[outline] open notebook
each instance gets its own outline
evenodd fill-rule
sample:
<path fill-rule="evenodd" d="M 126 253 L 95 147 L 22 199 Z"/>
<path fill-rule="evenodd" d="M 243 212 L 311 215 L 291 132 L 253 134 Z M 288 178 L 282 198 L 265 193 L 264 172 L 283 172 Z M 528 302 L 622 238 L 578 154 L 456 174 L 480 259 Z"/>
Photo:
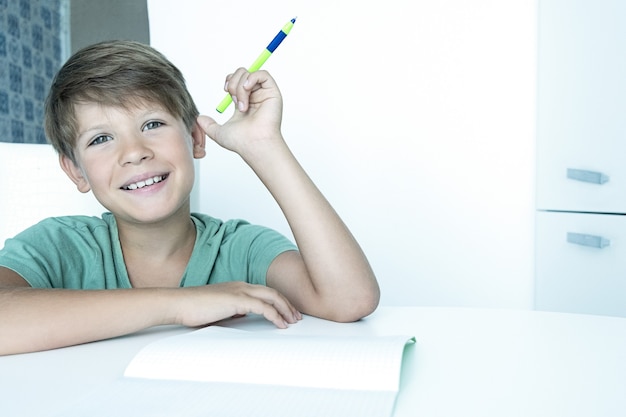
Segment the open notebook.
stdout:
<path fill-rule="evenodd" d="M 109 386 L 82 399 L 61 416 L 117 416 L 221 416 L 273 416 L 378 417 L 391 416 L 398 391 L 403 354 L 406 345 L 415 342 L 414 337 L 404 336 L 308 336 L 246 331 L 213 326 L 182 335 L 162 339 L 147 346 L 131 361 L 122 377 Z"/>

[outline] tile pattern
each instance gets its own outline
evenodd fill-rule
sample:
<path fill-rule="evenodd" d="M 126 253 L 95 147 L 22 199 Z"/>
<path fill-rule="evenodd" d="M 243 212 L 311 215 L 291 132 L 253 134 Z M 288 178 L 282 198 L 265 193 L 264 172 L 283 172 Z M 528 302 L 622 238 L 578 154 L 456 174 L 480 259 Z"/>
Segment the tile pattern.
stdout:
<path fill-rule="evenodd" d="M 67 58 L 69 51 L 69 0 L 0 0 L 0 141 L 16 143 L 46 143 L 43 127 L 43 108 L 47 91 L 56 72 Z"/>

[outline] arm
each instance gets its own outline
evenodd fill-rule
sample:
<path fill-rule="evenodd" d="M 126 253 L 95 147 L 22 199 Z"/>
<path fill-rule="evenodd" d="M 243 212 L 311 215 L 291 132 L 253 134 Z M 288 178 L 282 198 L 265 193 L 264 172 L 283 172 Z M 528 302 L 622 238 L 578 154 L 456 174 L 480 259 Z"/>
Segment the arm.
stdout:
<path fill-rule="evenodd" d="M 189 326 L 202 326 L 234 315 L 251 313 L 263 315 L 281 329 L 298 320 L 299 314 L 283 296 L 273 289 L 239 282 L 232 282 L 201 287 L 181 288 L 150 288 L 107 290 L 88 290 L 42 289 L 31 288 L 23 278 L 11 270 L 0 266 L 0 355 L 44 350 L 94 341 L 128 334 L 153 326 L 165 324 L 179 324 Z"/>
<path fill-rule="evenodd" d="M 222 126 L 205 116 L 199 117 L 199 124 L 210 137 L 222 146 L 239 154 L 254 171 L 276 200 L 285 215 L 299 248 L 299 252 L 285 252 L 272 263 L 268 272 L 267 284 L 283 294 L 303 313 L 338 321 L 355 321 L 371 313 L 378 304 L 380 292 L 375 276 L 362 250 L 346 226 L 291 153 L 280 132 L 282 101 L 278 87 L 266 71 L 259 71 L 251 74 L 240 68 L 227 79 L 226 90 L 230 93 L 237 108 L 232 118 Z"/>

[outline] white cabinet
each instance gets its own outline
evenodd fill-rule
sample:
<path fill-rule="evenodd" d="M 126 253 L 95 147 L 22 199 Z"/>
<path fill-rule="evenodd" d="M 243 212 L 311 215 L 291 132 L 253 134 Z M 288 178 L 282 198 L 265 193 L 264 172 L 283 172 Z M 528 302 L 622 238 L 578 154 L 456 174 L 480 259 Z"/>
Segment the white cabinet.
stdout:
<path fill-rule="evenodd" d="M 626 216 L 601 214 L 538 212 L 536 220 L 537 224 L 536 259 L 536 294 L 535 305 L 537 309 L 572 312 L 626 316 Z"/>
<path fill-rule="evenodd" d="M 537 227 L 535 300 L 538 309 L 626 316 L 626 250 L 620 246 L 626 244 L 626 2 L 619 0 L 541 0 L 539 4 L 538 110 L 537 119 Z"/>

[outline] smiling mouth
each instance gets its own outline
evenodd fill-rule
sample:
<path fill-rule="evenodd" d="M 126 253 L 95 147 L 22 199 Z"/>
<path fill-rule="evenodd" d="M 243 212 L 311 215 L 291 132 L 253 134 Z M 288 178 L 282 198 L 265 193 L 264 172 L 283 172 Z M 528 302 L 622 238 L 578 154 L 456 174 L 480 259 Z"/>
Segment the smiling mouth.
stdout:
<path fill-rule="evenodd" d="M 168 175 L 159 175 L 149 178 L 145 179 L 145 180 L 123 186 L 121 189 L 126 190 L 134 190 L 143 188 L 163 181 L 167 179 Z"/>

